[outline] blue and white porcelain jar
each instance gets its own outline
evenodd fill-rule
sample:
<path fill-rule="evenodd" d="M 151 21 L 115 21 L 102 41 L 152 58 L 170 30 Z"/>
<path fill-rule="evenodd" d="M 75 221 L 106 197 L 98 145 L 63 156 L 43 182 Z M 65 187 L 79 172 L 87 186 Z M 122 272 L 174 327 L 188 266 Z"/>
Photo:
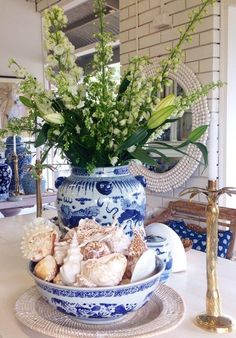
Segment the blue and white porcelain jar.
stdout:
<path fill-rule="evenodd" d="M 151 235 L 146 237 L 147 243 L 148 248 L 155 250 L 159 258 L 162 259 L 165 264 L 165 269 L 161 276 L 160 283 L 164 283 L 169 279 L 172 269 L 173 260 L 170 248 L 167 239 L 163 237 L 159 236 L 155 236 Z"/>
<path fill-rule="evenodd" d="M 76 167 L 72 167 L 72 172 L 70 176 L 63 179 L 59 177 L 56 182 L 56 187 L 58 188 L 57 201 L 57 205 L 59 220 L 66 226 L 71 228 L 77 226 L 80 219 L 89 218 L 94 218 L 100 224 L 105 226 L 112 224 L 116 219 L 124 228 L 124 232 L 131 236 L 133 226 L 143 226 L 145 213 L 146 199 L 144 185 L 144 181 L 141 176 L 135 177 L 130 174 L 128 166 L 113 167 L 96 168 L 92 174 L 88 174 L 86 170 Z"/>
<path fill-rule="evenodd" d="M 22 141 L 20 136 L 16 136 L 16 152 L 18 156 L 18 168 L 19 180 L 20 190 L 22 190 L 22 179 L 27 170 L 28 165 L 30 165 L 32 159 L 31 155 L 27 150 L 24 143 Z M 5 145 L 6 143 L 6 148 L 5 153 L 6 163 L 8 163 L 12 170 L 12 178 L 10 186 L 10 192 L 15 191 L 15 179 L 14 172 L 13 151 L 13 136 L 9 136 L 6 140 Z"/>
<path fill-rule="evenodd" d="M 9 196 L 9 188 L 12 177 L 12 171 L 10 166 L 6 163 L 4 163 L 5 161 L 5 159 L 0 158 L 0 201 L 2 201 L 7 200 L 7 199 Z"/>
<path fill-rule="evenodd" d="M 23 177 L 21 182 L 22 184 L 23 190 L 25 194 L 25 195 L 36 194 L 36 180 L 34 176 L 33 176 L 31 172 L 26 172 Z M 42 177 L 41 184 L 41 191 L 43 194 L 46 190 L 46 180 L 43 178 Z"/>

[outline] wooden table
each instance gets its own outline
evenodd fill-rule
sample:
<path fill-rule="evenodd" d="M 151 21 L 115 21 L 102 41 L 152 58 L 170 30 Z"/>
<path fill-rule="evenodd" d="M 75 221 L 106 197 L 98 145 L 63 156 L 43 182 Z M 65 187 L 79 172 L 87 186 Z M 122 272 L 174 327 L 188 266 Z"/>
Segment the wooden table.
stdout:
<path fill-rule="evenodd" d="M 21 210 L 23 208 L 33 207 L 36 203 L 36 196 L 35 194 L 33 195 L 21 195 L 19 196 L 23 199 L 15 201 L 0 201 L 0 211 L 5 217 L 17 215 Z M 42 194 L 42 200 L 43 204 L 55 202 L 56 200 L 57 193 L 58 192 L 55 191 L 51 192 L 47 192 Z"/>
<path fill-rule="evenodd" d="M 27 328 L 19 323 L 14 316 L 14 305 L 18 297 L 26 290 L 34 284 L 27 272 L 26 261 L 22 259 L 21 255 L 19 242 L 22 235 L 23 226 L 29 222 L 35 215 L 27 215 L 4 218 L 0 220 L 0 265 L 1 269 L 0 278 L 0 338 L 41 338 L 46 337 Z M 191 249 L 187 254 L 188 267 L 186 272 L 177 273 L 172 275 L 168 283 L 168 285 L 175 289 L 183 298 L 186 306 L 185 318 L 179 327 L 169 332 L 157 337 L 170 338 L 204 338 L 219 337 L 219 335 L 206 332 L 196 327 L 193 323 L 193 318 L 198 314 L 205 310 L 206 275 L 205 272 L 205 254 Z M 218 265 L 219 285 L 224 313 L 236 318 L 236 262 L 231 261 L 219 258 Z M 224 337 L 236 338 L 236 332 L 224 335 Z M 55 215 L 55 211 L 47 211 L 45 215 L 50 216 Z"/>

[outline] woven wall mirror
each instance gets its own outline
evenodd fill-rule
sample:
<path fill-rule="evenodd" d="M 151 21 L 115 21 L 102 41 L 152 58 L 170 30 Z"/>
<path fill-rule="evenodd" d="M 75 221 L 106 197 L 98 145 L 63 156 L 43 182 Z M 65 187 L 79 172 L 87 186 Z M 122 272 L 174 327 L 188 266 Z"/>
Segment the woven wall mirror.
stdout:
<path fill-rule="evenodd" d="M 148 169 L 148 168 L 133 160 L 130 165 L 130 171 L 135 175 L 141 175 L 145 177 L 147 182 L 147 188 L 156 192 L 166 192 L 181 186 L 184 182 L 188 180 L 198 166 L 201 158 L 201 153 L 199 149 L 193 145 L 189 145 L 185 151 L 188 155 L 182 156 L 174 166 L 169 170 L 163 173 L 157 173 Z M 196 76 L 190 68 L 183 64 L 181 64 L 176 72 L 171 71 L 169 74 L 169 78 L 178 84 L 183 90 L 187 94 L 201 87 L 201 85 Z M 202 97 L 198 102 L 193 105 L 191 109 L 192 115 L 191 123 L 192 125 L 192 129 L 202 125 L 209 124 L 210 116 L 206 97 Z M 155 59 L 152 64 L 148 65 L 145 70 L 147 76 L 151 76 L 155 74 L 155 70 L 158 67 L 159 59 Z M 206 133 L 199 141 L 206 144 L 208 134 Z"/>

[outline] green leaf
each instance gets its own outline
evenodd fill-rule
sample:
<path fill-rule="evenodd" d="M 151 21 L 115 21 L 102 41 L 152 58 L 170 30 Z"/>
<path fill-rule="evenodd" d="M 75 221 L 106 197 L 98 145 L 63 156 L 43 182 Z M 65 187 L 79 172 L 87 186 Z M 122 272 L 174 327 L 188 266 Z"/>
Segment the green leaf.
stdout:
<path fill-rule="evenodd" d="M 41 129 L 39 133 L 35 142 L 35 147 L 38 147 L 44 144 L 45 142 L 46 144 L 47 139 L 47 135 L 49 128 L 50 130 L 50 125 L 45 123 Z"/>
<path fill-rule="evenodd" d="M 176 108 L 174 105 L 170 105 L 172 106 L 169 106 L 157 111 L 155 111 L 149 119 L 147 123 L 147 127 L 150 129 L 155 129 L 162 125 L 173 113 Z"/>
<path fill-rule="evenodd" d="M 148 134 L 146 127 L 143 127 L 138 130 L 126 140 L 123 143 L 120 148 L 121 150 L 125 150 L 130 147 L 134 145 L 138 145 L 145 139 Z"/>
<path fill-rule="evenodd" d="M 196 145 L 201 152 L 203 157 L 205 167 L 209 166 L 208 165 L 208 152 L 207 147 L 203 144 L 199 142 L 195 142 L 192 144 Z"/>
<path fill-rule="evenodd" d="M 128 78 L 126 77 L 130 75 L 130 71 L 129 71 L 124 78 L 121 83 L 119 89 L 117 97 L 117 101 L 120 101 L 123 93 L 126 91 L 130 83 L 130 80 L 126 79 Z"/>
<path fill-rule="evenodd" d="M 178 146 L 173 146 L 170 144 L 164 143 L 166 142 L 159 141 L 155 141 L 155 144 L 159 144 L 160 145 L 164 147 L 162 148 L 165 148 L 173 150 L 177 152 L 188 156 L 190 157 L 192 156 L 190 156 L 185 152 L 179 149 Z"/>
<path fill-rule="evenodd" d="M 140 148 L 136 148 L 136 150 L 134 152 L 130 153 L 134 158 L 139 160 L 143 163 L 154 166 L 157 166 L 157 162 L 150 156 L 148 154 L 144 149 Z"/>
<path fill-rule="evenodd" d="M 170 159 L 163 153 L 155 148 L 146 147 L 148 148 L 145 150 L 149 153 L 155 153 L 157 154 L 167 162 L 171 162 L 171 159 Z"/>
<path fill-rule="evenodd" d="M 196 128 L 192 131 L 191 132 L 188 136 L 188 140 L 192 142 L 194 142 L 198 140 L 206 131 L 208 127 L 208 125 L 203 125 L 201 126 L 200 126 Z"/>
<path fill-rule="evenodd" d="M 24 104 L 26 107 L 30 108 L 34 108 L 34 105 L 32 101 L 26 97 L 22 96 L 19 96 L 19 99 L 23 105 Z"/>

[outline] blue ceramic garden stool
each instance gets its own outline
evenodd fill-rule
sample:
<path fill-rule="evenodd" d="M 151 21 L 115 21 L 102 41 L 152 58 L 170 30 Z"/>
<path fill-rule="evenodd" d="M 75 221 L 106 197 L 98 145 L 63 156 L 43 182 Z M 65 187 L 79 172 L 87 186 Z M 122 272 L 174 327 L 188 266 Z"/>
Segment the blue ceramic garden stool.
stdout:
<path fill-rule="evenodd" d="M 159 236 L 147 236 L 146 239 L 148 248 L 155 250 L 159 258 L 161 258 L 165 264 L 165 269 L 161 276 L 160 283 L 164 283 L 169 279 L 172 269 L 173 260 L 170 248 L 167 239 L 163 237 Z"/>
<path fill-rule="evenodd" d="M 104 226 L 112 224 L 116 219 L 124 228 L 124 232 L 131 236 L 132 234 L 132 227 L 137 226 L 143 226 L 145 214 L 146 199 L 144 186 L 144 182 L 140 176 L 136 178 L 130 174 L 128 166 L 122 166 L 118 167 L 108 167 L 95 169 L 93 173 L 89 174 L 83 169 L 73 166 L 71 175 L 63 179 L 61 177 L 56 180 L 56 187 L 58 188 L 57 205 L 59 220 L 66 226 L 70 228 L 77 226 L 80 220 L 86 218 L 93 218 L 100 224 Z"/>

